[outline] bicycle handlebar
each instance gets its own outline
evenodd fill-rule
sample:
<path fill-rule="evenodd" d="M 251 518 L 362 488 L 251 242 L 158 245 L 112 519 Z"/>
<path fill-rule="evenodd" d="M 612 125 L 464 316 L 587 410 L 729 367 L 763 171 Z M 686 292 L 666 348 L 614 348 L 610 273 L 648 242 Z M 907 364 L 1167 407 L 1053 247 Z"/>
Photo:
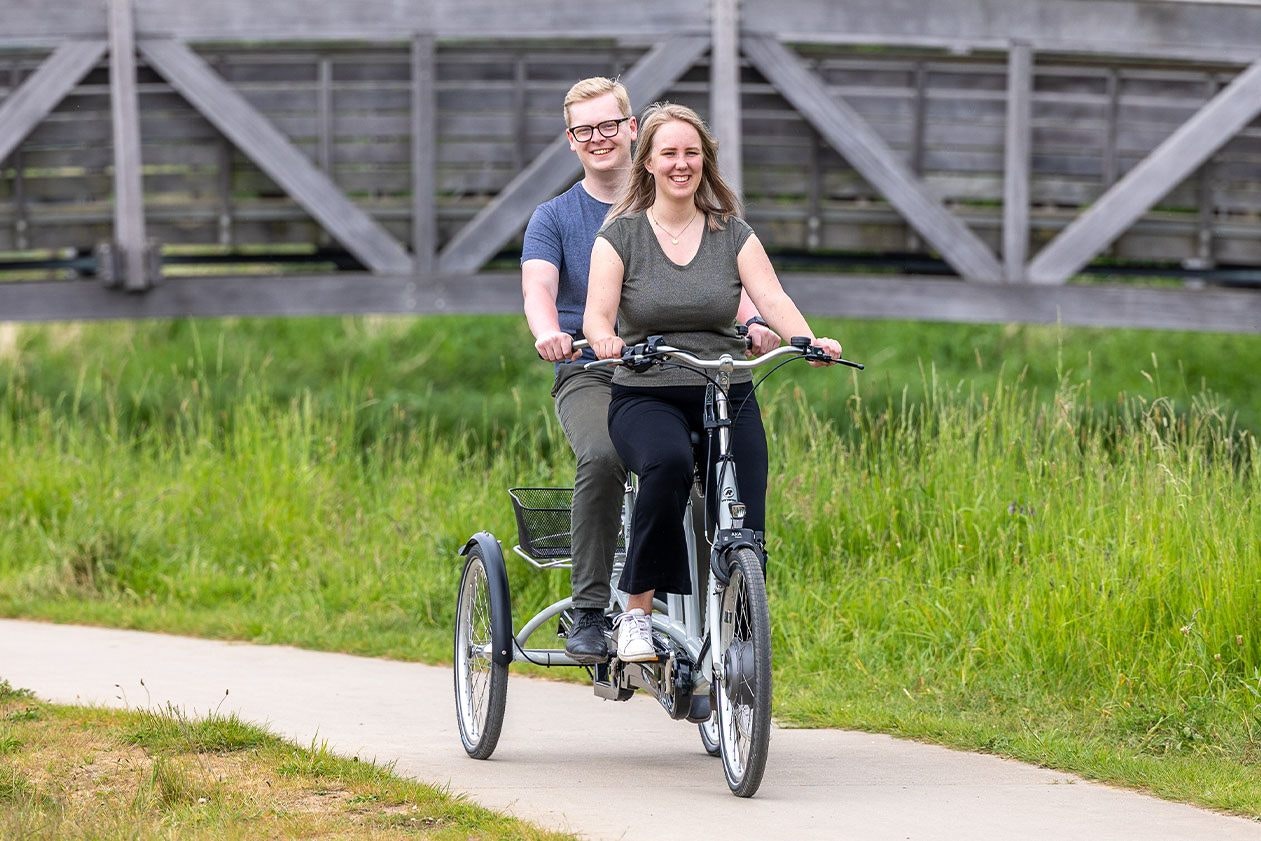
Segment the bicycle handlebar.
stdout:
<path fill-rule="evenodd" d="M 585 368 L 605 367 L 625 365 L 642 369 L 656 360 L 668 360 L 682 363 L 694 368 L 716 370 L 729 363 L 734 370 L 753 369 L 785 356 L 800 356 L 812 361 L 819 361 L 843 365 L 860 370 L 864 369 L 864 365 L 844 358 L 838 359 L 828 356 L 818 347 L 811 344 L 808 337 L 793 337 L 789 345 L 780 347 L 754 359 L 736 359 L 727 354 L 716 359 L 702 359 L 685 350 L 662 344 L 660 336 L 653 336 L 643 343 L 626 347 L 620 358 L 602 359 L 586 363 Z"/>

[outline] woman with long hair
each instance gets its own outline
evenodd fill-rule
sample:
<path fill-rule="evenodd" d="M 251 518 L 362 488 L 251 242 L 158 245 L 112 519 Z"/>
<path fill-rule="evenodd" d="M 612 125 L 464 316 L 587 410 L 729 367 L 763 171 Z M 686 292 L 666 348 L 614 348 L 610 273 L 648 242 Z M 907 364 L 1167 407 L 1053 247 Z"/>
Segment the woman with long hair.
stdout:
<path fill-rule="evenodd" d="M 629 180 L 597 237 L 593 248 L 583 331 L 599 358 L 617 358 L 625 345 L 644 341 L 650 335 L 662 335 L 666 343 L 703 357 L 742 356 L 746 348 L 734 325 L 743 290 L 777 333 L 784 336 L 806 336 L 836 359 L 842 355 L 836 340 L 817 337 L 781 286 L 763 246 L 742 218 L 739 200 L 717 171 L 717 142 L 694 110 L 674 103 L 657 103 L 644 112 Z M 618 587 L 629 595 L 627 611 L 617 619 L 616 652 L 623 661 L 654 660 L 650 619 L 654 594 L 691 592 L 682 519 L 691 487 L 693 456 L 689 433 L 703 433 L 704 380 L 683 369 L 655 366 L 640 374 L 619 367 L 614 374 L 609 412 L 610 436 L 622 460 L 640 479 L 627 560 Z M 748 505 L 744 525 L 761 535 L 764 529 L 767 458 L 765 435 L 748 371 L 734 372 L 730 392 L 733 406 L 742 406 L 731 427 L 732 446 L 741 467 L 738 476 L 741 499 Z"/>

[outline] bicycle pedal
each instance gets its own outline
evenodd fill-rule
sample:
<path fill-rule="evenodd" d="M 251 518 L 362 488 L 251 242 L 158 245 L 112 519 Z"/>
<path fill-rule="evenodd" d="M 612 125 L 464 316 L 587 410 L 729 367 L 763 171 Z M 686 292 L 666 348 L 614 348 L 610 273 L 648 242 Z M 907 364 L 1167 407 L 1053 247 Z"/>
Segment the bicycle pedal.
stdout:
<path fill-rule="evenodd" d="M 653 665 L 666 663 L 670 655 L 657 651 L 653 659 L 633 660 L 622 660 L 617 654 L 613 654 L 612 659 L 616 660 L 623 665 Z"/>

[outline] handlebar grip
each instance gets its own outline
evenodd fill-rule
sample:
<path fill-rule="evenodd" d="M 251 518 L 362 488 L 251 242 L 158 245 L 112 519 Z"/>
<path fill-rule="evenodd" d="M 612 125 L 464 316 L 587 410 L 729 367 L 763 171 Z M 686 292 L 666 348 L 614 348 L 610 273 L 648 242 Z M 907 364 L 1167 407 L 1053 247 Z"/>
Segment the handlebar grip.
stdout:
<path fill-rule="evenodd" d="M 589 342 L 585 339 L 576 339 L 571 342 L 571 351 L 579 351 L 584 350 L 590 347 Z M 540 359 L 545 359 L 542 354 L 538 354 Z"/>

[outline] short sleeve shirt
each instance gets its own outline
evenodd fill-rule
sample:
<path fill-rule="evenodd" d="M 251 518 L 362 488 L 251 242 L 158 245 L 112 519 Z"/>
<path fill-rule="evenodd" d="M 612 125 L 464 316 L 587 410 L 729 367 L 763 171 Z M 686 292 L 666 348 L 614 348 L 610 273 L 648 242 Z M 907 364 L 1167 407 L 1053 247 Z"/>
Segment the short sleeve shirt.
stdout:
<path fill-rule="evenodd" d="M 686 265 L 677 265 L 665 255 L 644 212 L 626 214 L 608 222 L 598 233 L 615 249 L 625 267 L 618 313 L 619 336 L 629 345 L 644 341 L 650 335 L 663 335 L 665 343 L 710 359 L 725 353 L 743 359 L 746 342 L 736 334 L 735 323 L 742 288 L 736 258 L 753 231 L 741 218 L 729 217 L 723 230 L 713 231 L 703 224 L 701 242 L 695 257 Z M 704 383 L 696 374 L 674 368 L 655 366 L 645 373 L 634 373 L 618 367 L 613 382 L 629 386 L 699 385 Z M 731 382 L 746 382 L 752 378 L 748 371 L 735 371 Z"/>
<path fill-rule="evenodd" d="M 557 308 L 560 329 L 577 338 L 582 338 L 582 325 L 587 295 L 591 253 L 596 235 L 611 206 L 594 198 L 578 182 L 567 191 L 536 208 L 525 230 L 521 261 L 541 258 L 559 269 Z M 594 354 L 588 349 L 583 357 L 594 360 Z"/>

